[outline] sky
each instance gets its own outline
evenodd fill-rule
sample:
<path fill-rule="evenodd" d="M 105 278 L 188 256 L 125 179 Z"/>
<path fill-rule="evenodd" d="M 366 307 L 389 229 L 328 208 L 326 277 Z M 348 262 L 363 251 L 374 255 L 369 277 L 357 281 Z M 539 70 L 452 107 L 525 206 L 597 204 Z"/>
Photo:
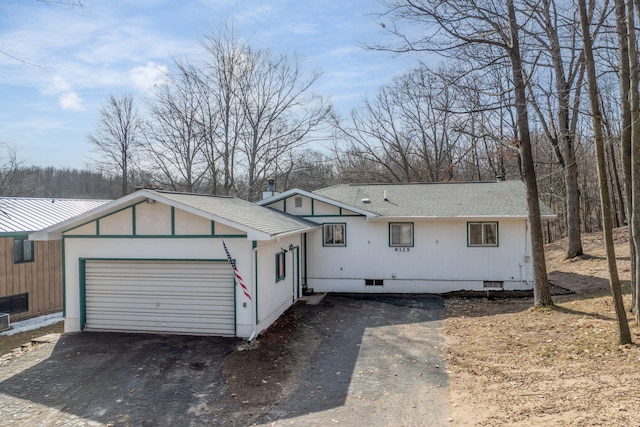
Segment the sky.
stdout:
<path fill-rule="evenodd" d="M 164 74 L 170 69 L 174 58 L 198 58 L 202 53 L 200 42 L 205 36 L 216 33 L 224 24 L 231 24 L 237 33 L 253 47 L 272 50 L 275 54 L 299 54 L 305 58 L 306 72 L 319 71 L 324 73 L 313 90 L 330 99 L 339 114 L 346 115 L 385 84 L 417 65 L 417 58 L 364 49 L 363 44 L 387 43 L 392 41 L 382 28 L 381 19 L 374 13 L 382 11 L 376 0 L 183 0 L 84 0 L 82 8 L 71 8 L 36 0 L 5 0 L 0 3 L 0 144 L 0 156 L 10 147 L 15 147 L 18 159 L 25 165 L 83 168 L 90 167 L 93 152 L 86 136 L 96 128 L 100 109 L 110 94 L 132 93 L 140 103 L 152 96 L 154 85 L 162 82 Z"/>

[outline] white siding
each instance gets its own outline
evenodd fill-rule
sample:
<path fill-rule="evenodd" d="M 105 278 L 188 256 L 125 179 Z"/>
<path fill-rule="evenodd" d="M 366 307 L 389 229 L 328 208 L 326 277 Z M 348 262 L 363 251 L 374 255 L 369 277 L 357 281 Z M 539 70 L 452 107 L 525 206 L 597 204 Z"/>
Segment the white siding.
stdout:
<path fill-rule="evenodd" d="M 86 285 L 86 329 L 93 330 L 136 332 L 174 333 L 185 334 L 235 336 L 233 276 L 228 264 L 223 262 L 129 261 L 87 260 L 86 265 L 85 281 Z"/>
<path fill-rule="evenodd" d="M 346 247 L 323 247 L 321 229 L 309 234 L 307 247 L 308 253 L 308 286 L 318 291 L 357 292 L 427 292 L 438 293 L 464 289 L 473 290 L 483 290 L 483 280 L 504 281 L 505 289 L 531 289 L 531 261 L 525 261 L 525 255 L 530 253 L 527 234 L 526 221 L 521 219 L 498 219 L 499 226 L 499 247 L 467 247 L 467 220 L 430 220 L 414 221 L 414 246 L 406 250 L 389 247 L 389 222 L 367 221 L 363 218 L 336 217 L 323 219 L 324 223 L 337 222 L 346 223 Z M 365 286 L 364 279 L 384 279 L 384 287 Z"/>
<path fill-rule="evenodd" d="M 294 303 L 298 296 L 298 283 L 303 284 L 298 279 L 298 258 L 302 263 L 302 254 L 298 257 L 297 253 L 301 245 L 301 236 L 297 235 L 272 242 L 258 244 L 257 253 L 258 258 L 257 283 L 258 319 L 258 333 L 269 325 L 275 320 L 288 308 Z M 284 280 L 276 282 L 276 272 L 275 265 L 276 254 L 284 249 L 288 251 L 285 255 L 286 273 Z M 292 244 L 294 249 L 289 249 Z"/>
<path fill-rule="evenodd" d="M 135 206 L 136 226 L 136 235 L 171 235 L 171 207 L 167 205 L 159 203 L 141 203 Z"/>

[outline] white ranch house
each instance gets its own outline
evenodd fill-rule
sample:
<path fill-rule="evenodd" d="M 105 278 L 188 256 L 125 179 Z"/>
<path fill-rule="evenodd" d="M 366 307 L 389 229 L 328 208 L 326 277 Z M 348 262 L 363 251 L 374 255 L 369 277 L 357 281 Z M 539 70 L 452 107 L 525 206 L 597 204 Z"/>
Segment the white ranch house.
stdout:
<path fill-rule="evenodd" d="M 511 289 L 532 289 L 532 275 L 525 189 L 520 181 L 484 183 L 341 185 L 311 192 L 295 189 L 274 195 L 256 204 L 230 197 L 141 190 L 79 216 L 30 235 L 30 240 L 62 240 L 63 258 L 65 332 L 86 330 L 216 335 L 250 338 L 268 327 L 310 287 L 317 292 L 438 293 L 458 290 Z M 250 297 L 246 297 L 228 262 L 223 240 L 236 264 Z M 541 206 L 544 218 L 555 217 L 546 207 Z"/>
<path fill-rule="evenodd" d="M 481 183 L 375 184 L 346 184 L 310 192 L 293 189 L 263 200 L 258 204 L 322 224 L 324 229 L 306 233 L 306 268 L 303 273 L 303 282 L 318 292 L 441 293 L 460 290 L 478 291 L 488 289 L 523 290 L 532 289 L 532 266 L 525 187 L 521 181 L 498 181 Z M 556 216 L 545 206 L 541 205 L 543 218 L 552 219 Z"/>

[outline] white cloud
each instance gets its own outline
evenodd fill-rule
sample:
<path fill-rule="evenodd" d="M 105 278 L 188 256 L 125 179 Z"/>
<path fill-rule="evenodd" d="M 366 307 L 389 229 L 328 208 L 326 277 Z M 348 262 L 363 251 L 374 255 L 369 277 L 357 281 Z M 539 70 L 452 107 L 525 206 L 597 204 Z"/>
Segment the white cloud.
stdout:
<path fill-rule="evenodd" d="M 59 96 L 59 102 L 61 107 L 65 110 L 78 111 L 84 111 L 83 101 L 76 92 L 66 92 Z"/>
<path fill-rule="evenodd" d="M 161 85 L 166 84 L 167 80 L 167 76 L 169 71 L 166 65 L 157 64 L 153 62 L 149 62 L 144 66 L 138 66 L 129 71 L 134 84 L 136 87 L 145 91 L 151 91 L 155 87 Z"/>

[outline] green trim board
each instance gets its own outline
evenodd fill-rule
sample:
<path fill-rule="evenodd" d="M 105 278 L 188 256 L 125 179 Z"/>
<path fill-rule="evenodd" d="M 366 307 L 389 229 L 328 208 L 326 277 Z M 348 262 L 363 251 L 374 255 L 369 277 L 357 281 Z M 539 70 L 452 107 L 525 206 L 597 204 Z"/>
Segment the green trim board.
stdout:
<path fill-rule="evenodd" d="M 33 232 L 35 232 L 36 231 L 31 231 L 29 232 L 14 232 L 0 233 L 0 238 L 8 238 L 23 237 L 28 238 L 28 235 Z"/>
<path fill-rule="evenodd" d="M 323 223 L 322 226 L 322 247 L 347 247 L 347 223 Z M 335 237 L 336 231 L 335 233 L 336 226 L 342 226 L 342 243 L 331 243 L 327 244 L 326 239 L 326 227 L 330 226 L 334 228 L 332 236 L 334 237 L 333 239 L 335 242 Z"/>
<path fill-rule="evenodd" d="M 86 260 L 82 259 L 79 259 L 79 275 L 80 287 L 79 292 L 80 326 L 80 331 L 84 330 L 86 326 Z"/>
<path fill-rule="evenodd" d="M 92 239 L 107 239 L 111 238 L 118 239 L 157 239 L 161 238 L 168 239 L 183 239 L 188 238 L 201 239 L 206 238 L 210 239 L 219 238 L 247 238 L 247 235 L 210 235 L 207 234 L 203 235 L 98 235 L 100 236 L 92 235 L 65 235 L 64 238 Z"/>
<path fill-rule="evenodd" d="M 65 254 L 65 236 L 62 236 L 61 243 L 61 258 L 62 266 L 61 264 L 62 278 L 62 300 L 63 318 L 66 317 L 66 264 L 65 259 L 66 261 Z"/>
<path fill-rule="evenodd" d="M 94 219 L 87 221 L 67 230 L 64 231 L 64 233 L 72 231 L 91 223 L 107 217 L 121 212 L 133 207 L 135 205 L 131 205 L 127 206 L 110 213 Z"/>
<path fill-rule="evenodd" d="M 222 259 L 200 258 L 130 258 L 108 257 L 89 257 L 85 258 L 79 258 L 79 260 L 84 261 L 156 261 L 179 262 L 224 262 L 228 263 L 228 260 L 226 258 Z"/>
<path fill-rule="evenodd" d="M 78 258 L 79 278 L 79 293 L 80 325 L 80 330 L 84 330 L 86 327 L 86 261 L 141 261 L 186 262 L 215 262 L 228 263 L 228 259 L 189 259 L 157 258 L 107 258 L 92 257 L 88 258 Z M 234 320 L 236 324 L 234 326 L 234 334 L 237 333 L 236 302 L 236 288 L 235 275 L 233 275 L 234 279 L 234 284 L 233 288 L 234 292 Z"/>
<path fill-rule="evenodd" d="M 171 235 L 174 236 L 175 236 L 175 207 L 173 206 L 171 206 L 171 211 L 170 209 L 171 215 Z"/>
<path fill-rule="evenodd" d="M 364 217 L 364 215 L 358 214 L 322 214 L 316 215 L 313 214 L 309 215 L 300 215 L 306 218 L 320 218 L 325 217 L 329 218 L 336 217 Z"/>
<path fill-rule="evenodd" d="M 132 208 L 132 235 L 135 236 L 136 236 L 136 204 L 135 204 L 131 206 Z"/>

